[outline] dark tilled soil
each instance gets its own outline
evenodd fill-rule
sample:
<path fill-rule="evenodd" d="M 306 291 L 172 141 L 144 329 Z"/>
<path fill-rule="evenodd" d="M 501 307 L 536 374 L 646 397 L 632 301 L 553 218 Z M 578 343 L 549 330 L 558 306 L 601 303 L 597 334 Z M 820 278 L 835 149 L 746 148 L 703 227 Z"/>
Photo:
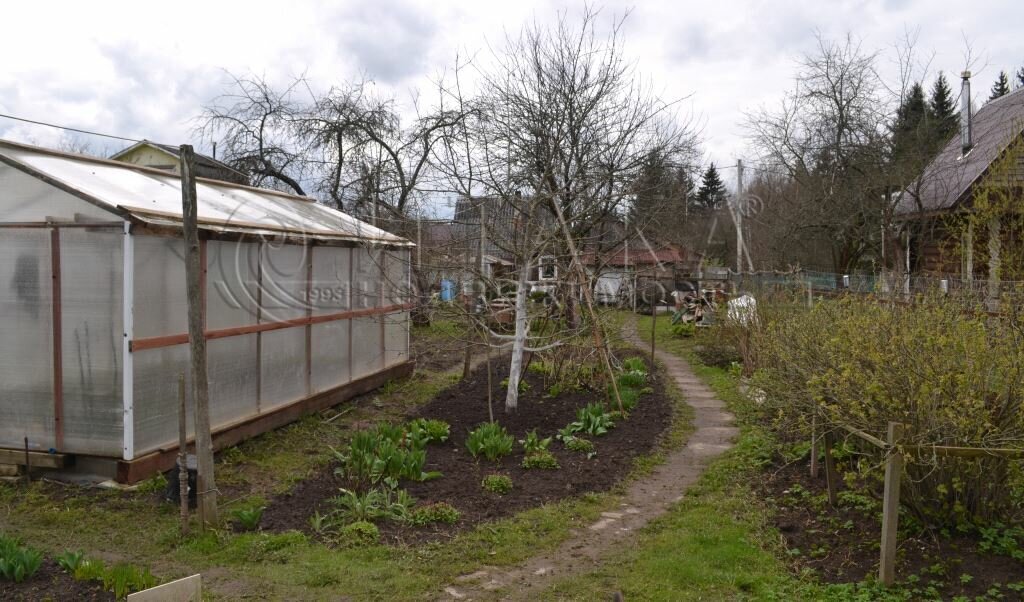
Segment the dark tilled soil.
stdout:
<path fill-rule="evenodd" d="M 841 499 L 837 508 L 817 508 L 808 501 L 801 501 L 802 496 L 793 494 L 796 485 L 817 496 L 827 490 L 823 465 L 817 480 L 809 476 L 809 460 L 771 467 L 761 483 L 764 496 L 775 503 L 774 523 L 784 537 L 787 548 L 792 551 L 796 569 L 811 568 L 822 582 L 833 583 L 857 582 L 877 576 L 881 527 L 880 511 L 863 510 Z M 1024 581 L 1024 563 L 1008 557 L 989 554 L 979 550 L 977 540 L 969 536 L 946 537 L 925 535 L 909 536 L 901 531 L 896 569 L 897 580 L 905 583 L 913 574 L 921 578 L 917 587 L 935 586 L 945 600 L 961 595 L 973 599 L 986 593 L 993 584 L 1005 585 Z M 1023 594 L 1003 589 L 1004 599 L 1024 599 Z M 971 576 L 966 584 L 961 581 L 961 575 Z"/>
<path fill-rule="evenodd" d="M 512 454 L 496 462 L 473 458 L 464 447 L 468 431 L 488 420 L 486 366 L 481 366 L 469 379 L 442 392 L 410 417 L 440 418 L 451 424 L 451 441 L 428 447 L 426 470 L 443 472 L 444 477 L 426 482 L 402 482 L 403 486 L 422 504 L 445 501 L 461 511 L 461 519 L 454 525 L 437 525 L 426 528 L 411 528 L 388 522 L 379 523 L 384 540 L 394 543 L 414 543 L 447 538 L 478 523 L 504 517 L 526 509 L 587 492 L 597 492 L 609 490 L 631 470 L 634 458 L 650 451 L 671 420 L 671 405 L 659 374 L 651 378 L 653 393 L 643 396 L 637 408 L 606 435 L 592 438 L 598 455 L 588 460 L 584 454 L 569 451 L 556 439 L 549 446 L 561 466 L 559 470 L 523 469 L 521 465 L 524 455 L 518 442 Z M 528 373 L 525 379 L 531 386 L 520 398 L 518 412 L 506 415 L 503 405 L 504 396 L 499 383 L 508 372 L 504 364 L 492 376 L 495 418 L 518 440 L 534 428 L 543 437 L 555 436 L 557 430 L 574 420 L 577 409 L 603 397 L 603 393 L 583 390 L 547 398 L 540 375 Z M 342 485 L 331 466 L 322 473 L 297 485 L 290 493 L 274 499 L 265 511 L 261 523 L 263 529 L 275 531 L 294 529 L 310 532 L 309 517 L 317 511 L 324 513 L 330 510 L 329 501 Z M 480 483 L 484 476 L 494 472 L 510 476 L 514 484 L 512 492 L 501 496 L 483 490 Z"/>
<path fill-rule="evenodd" d="M 100 601 L 116 600 L 113 593 L 104 590 L 97 581 L 78 581 L 64 571 L 52 560 L 46 559 L 32 578 L 20 583 L 16 583 L 0 580 L 0 600 L 9 601 L 28 601 L 51 600 L 55 602 Z"/>

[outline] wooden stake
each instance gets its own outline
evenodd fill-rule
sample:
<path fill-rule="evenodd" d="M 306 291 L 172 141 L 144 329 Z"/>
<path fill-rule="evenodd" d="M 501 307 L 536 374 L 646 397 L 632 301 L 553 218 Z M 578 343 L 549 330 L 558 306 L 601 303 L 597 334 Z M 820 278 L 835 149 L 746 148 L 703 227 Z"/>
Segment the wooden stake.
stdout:
<path fill-rule="evenodd" d="M 812 415 L 811 457 L 810 466 L 810 477 L 817 480 L 819 473 L 818 457 L 819 455 L 819 442 L 817 428 L 817 414 Z"/>
<path fill-rule="evenodd" d="M 829 503 L 833 506 L 837 506 L 837 486 L 838 476 L 835 467 L 832 451 L 833 435 L 830 430 L 823 434 L 825 458 L 826 480 Z"/>
<path fill-rule="evenodd" d="M 25 477 L 26 486 L 27 488 L 31 481 L 30 471 L 31 467 L 30 460 L 29 448 L 29 444 L 27 436 L 24 439 L 25 467 Z"/>
<path fill-rule="evenodd" d="M 652 370 L 655 362 L 655 347 L 656 331 L 657 309 L 657 305 L 656 300 L 652 305 L 652 316 L 651 339 L 651 353 L 650 351 Z"/>
<path fill-rule="evenodd" d="M 902 424 L 894 422 L 888 423 L 887 441 L 888 445 L 884 480 L 883 509 L 879 575 L 879 581 L 884 585 L 888 586 L 893 584 L 895 580 L 895 562 L 897 547 L 898 514 L 900 503 L 900 495 L 901 477 L 904 463 L 901 451 L 898 446 L 904 436 L 904 428 Z"/>
<path fill-rule="evenodd" d="M 611 365 L 605 334 L 601 323 L 595 310 L 590 279 L 579 258 L 578 252 L 562 210 L 557 201 L 552 199 L 551 203 L 553 206 L 566 240 L 571 256 L 571 266 L 575 267 L 580 277 L 585 300 L 593 325 L 593 333 L 595 341 L 595 346 L 602 358 L 605 369 L 611 384 L 619 412 L 624 411 L 615 373 Z"/>
<path fill-rule="evenodd" d="M 183 226 L 186 255 L 186 279 L 191 366 L 194 394 L 195 445 L 198 464 L 197 469 L 198 503 L 203 526 L 217 524 L 217 493 L 213 460 L 213 447 L 210 422 L 206 343 L 204 331 L 204 319 L 205 309 L 202 303 L 202 275 L 205 267 L 201 265 L 201 257 L 197 215 L 197 197 L 194 164 L 194 152 L 191 145 L 182 145 L 180 149 L 181 183 L 183 210 Z"/>
<path fill-rule="evenodd" d="M 187 440 L 185 374 L 181 371 L 178 378 L 179 405 L 178 410 L 179 434 L 178 473 L 181 529 L 182 535 L 187 535 L 189 530 L 188 519 L 188 478 L 187 455 Z"/>

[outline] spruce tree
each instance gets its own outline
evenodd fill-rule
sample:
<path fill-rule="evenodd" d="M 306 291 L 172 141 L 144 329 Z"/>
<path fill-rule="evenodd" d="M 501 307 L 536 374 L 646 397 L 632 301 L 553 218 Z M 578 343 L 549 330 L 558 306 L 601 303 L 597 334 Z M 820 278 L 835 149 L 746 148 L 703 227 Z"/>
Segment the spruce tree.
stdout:
<path fill-rule="evenodd" d="M 1024 67 L 1020 67 L 1016 73 L 1016 77 L 1018 81 L 1018 86 L 1024 86 Z"/>
<path fill-rule="evenodd" d="M 924 129 L 928 120 L 928 107 L 925 100 L 923 88 L 919 83 L 915 82 L 898 110 L 893 127 L 894 145 L 898 153 L 901 148 L 910 145 L 916 145 L 925 134 Z"/>
<path fill-rule="evenodd" d="M 726 198 L 726 189 L 713 162 L 703 174 L 701 185 L 697 192 L 696 199 L 698 206 L 710 210 L 715 210 L 721 207 Z"/>
<path fill-rule="evenodd" d="M 1001 71 L 996 81 L 991 88 L 991 94 L 988 100 L 993 100 L 1005 95 L 1010 92 L 1008 78 L 1005 71 Z"/>
<path fill-rule="evenodd" d="M 937 139 L 941 142 L 948 140 L 957 130 L 957 117 L 950 87 L 944 75 L 941 71 L 932 88 L 928 107 L 930 120 L 934 127 Z"/>

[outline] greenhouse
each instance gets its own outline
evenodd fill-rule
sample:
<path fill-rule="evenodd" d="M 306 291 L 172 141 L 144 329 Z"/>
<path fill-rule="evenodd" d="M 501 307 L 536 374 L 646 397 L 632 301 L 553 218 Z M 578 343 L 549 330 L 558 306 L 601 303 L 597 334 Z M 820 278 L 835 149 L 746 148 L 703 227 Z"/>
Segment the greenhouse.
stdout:
<path fill-rule="evenodd" d="M 186 374 L 186 395 L 191 396 L 180 178 L 168 172 L 0 141 L 0 465 L 29 464 L 132 483 L 172 466 L 178 445 L 179 374 Z M 210 403 L 215 447 L 230 445 L 372 389 L 410 371 L 408 318 L 409 242 L 307 198 L 214 180 L 198 179 L 197 186 Z"/>

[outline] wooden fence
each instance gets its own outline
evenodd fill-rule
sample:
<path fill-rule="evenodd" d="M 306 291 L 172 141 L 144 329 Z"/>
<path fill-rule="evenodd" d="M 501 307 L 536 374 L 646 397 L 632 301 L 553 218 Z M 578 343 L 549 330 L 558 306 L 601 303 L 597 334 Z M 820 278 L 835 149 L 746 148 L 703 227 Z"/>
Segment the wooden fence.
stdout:
<path fill-rule="evenodd" d="M 1024 458 L 1024 449 L 980 448 L 950 446 L 903 444 L 906 426 L 897 422 L 889 422 L 885 440 L 850 426 L 842 424 L 833 425 L 881 450 L 885 457 L 885 470 L 882 500 L 882 520 L 880 550 L 879 581 L 887 587 L 895 582 L 895 564 L 897 545 L 898 513 L 900 502 L 900 490 L 906 454 L 928 454 L 933 456 L 975 458 L 990 456 L 1009 458 Z M 837 503 L 838 476 L 832 452 L 835 430 L 829 429 L 823 432 L 820 438 L 824 448 L 825 471 L 829 502 L 834 507 Z M 812 425 L 811 476 L 817 478 L 819 472 L 818 459 L 819 451 L 818 420 L 815 416 Z"/>

